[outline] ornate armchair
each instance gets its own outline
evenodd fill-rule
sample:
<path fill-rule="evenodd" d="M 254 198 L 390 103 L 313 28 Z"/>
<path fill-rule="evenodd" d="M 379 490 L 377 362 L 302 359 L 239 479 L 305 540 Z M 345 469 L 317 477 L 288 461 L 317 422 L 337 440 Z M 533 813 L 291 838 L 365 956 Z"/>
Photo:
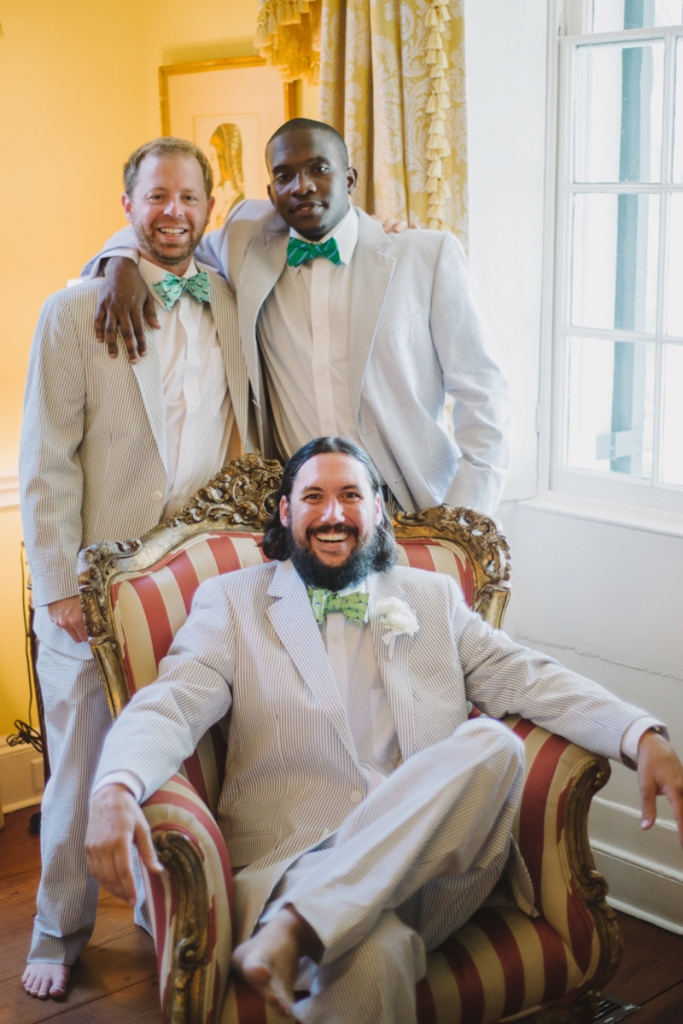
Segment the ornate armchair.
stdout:
<path fill-rule="evenodd" d="M 595 870 L 587 839 L 587 816 L 592 795 L 608 781 L 608 762 L 516 716 L 506 722 L 526 743 L 526 783 L 514 831 L 533 881 L 538 918 L 530 918 L 514 905 L 486 906 L 429 958 L 428 975 L 417 987 L 420 1024 L 489 1024 L 500 1020 L 527 1019 L 542 1024 L 591 1021 L 597 993 L 614 972 L 622 949 L 614 916 L 605 903 L 606 884 Z M 258 538 L 273 506 L 282 467 L 250 455 L 226 466 L 184 509 L 139 540 L 95 545 L 81 553 L 80 588 L 92 647 L 114 717 L 136 690 L 154 680 L 158 664 L 189 611 L 194 591 L 204 578 L 263 561 Z M 163 1017 L 170 1024 L 261 1024 L 272 1019 L 260 998 L 229 972 L 232 937 L 232 883 L 226 848 L 213 817 L 225 762 L 225 747 L 219 728 L 213 727 L 178 774 L 143 804 L 166 873 L 146 880 L 157 953 Z M 403 563 L 453 575 L 469 604 L 494 626 L 500 626 L 509 596 L 509 550 L 491 520 L 470 510 L 443 507 L 398 516 L 395 523 Z"/>

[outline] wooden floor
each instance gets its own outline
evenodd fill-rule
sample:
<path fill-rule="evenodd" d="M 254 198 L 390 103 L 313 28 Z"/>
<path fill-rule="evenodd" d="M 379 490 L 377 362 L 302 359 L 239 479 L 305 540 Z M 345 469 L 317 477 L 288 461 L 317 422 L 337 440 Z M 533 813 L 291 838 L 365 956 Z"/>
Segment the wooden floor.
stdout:
<path fill-rule="evenodd" d="M 4 828 L 0 833 L 0 1018 L 1 1024 L 36 1024 L 41 1021 L 55 1020 L 55 1024 L 161 1024 L 162 1018 L 158 1003 L 156 964 L 152 939 L 133 923 L 132 909 L 118 899 L 105 893 L 100 898 L 98 918 L 93 938 L 72 972 L 72 984 L 67 998 L 60 1001 L 34 999 L 25 993 L 20 983 L 32 930 L 36 893 L 40 870 L 39 837 L 28 832 L 29 818 L 38 808 L 32 807 L 6 815 Z"/>
<path fill-rule="evenodd" d="M 101 895 L 95 935 L 72 973 L 73 982 L 68 997 L 60 1002 L 35 1000 L 24 993 L 20 983 L 31 933 L 39 871 L 39 838 L 28 833 L 28 821 L 36 807 L 6 815 L 4 830 L 0 831 L 0 1023 L 5 1024 L 32 1024 L 53 1019 L 58 1024 L 162 1024 L 157 1000 L 156 967 L 152 939 L 133 924 L 131 909 L 113 896 Z M 624 938 L 624 954 L 620 968 L 608 988 L 609 994 L 640 1005 L 642 1010 L 627 1019 L 635 1024 L 683 1024 L 683 938 L 628 916 L 618 915 Z"/>

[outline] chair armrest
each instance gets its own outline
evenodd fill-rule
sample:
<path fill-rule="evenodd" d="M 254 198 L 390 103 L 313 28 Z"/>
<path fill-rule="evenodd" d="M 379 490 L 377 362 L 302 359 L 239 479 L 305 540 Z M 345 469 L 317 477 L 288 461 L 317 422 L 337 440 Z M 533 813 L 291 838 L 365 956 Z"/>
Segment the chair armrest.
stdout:
<path fill-rule="evenodd" d="M 218 1019 L 227 984 L 232 948 L 233 886 L 227 849 L 217 825 L 202 799 L 188 781 L 178 774 L 142 804 L 158 855 L 166 870 L 162 875 L 151 875 L 142 867 L 157 955 L 162 1010 L 165 1021 L 179 1024 Z"/>
<path fill-rule="evenodd" d="M 621 956 L 621 940 L 614 913 L 606 903 L 607 883 L 596 870 L 588 838 L 588 813 L 593 795 L 605 785 L 610 775 L 609 761 L 518 716 L 510 716 L 504 721 L 524 741 L 526 760 L 525 784 L 513 831 L 533 883 L 536 908 L 571 951 L 583 975 L 592 977 L 591 991 L 600 990 L 613 974 Z"/>

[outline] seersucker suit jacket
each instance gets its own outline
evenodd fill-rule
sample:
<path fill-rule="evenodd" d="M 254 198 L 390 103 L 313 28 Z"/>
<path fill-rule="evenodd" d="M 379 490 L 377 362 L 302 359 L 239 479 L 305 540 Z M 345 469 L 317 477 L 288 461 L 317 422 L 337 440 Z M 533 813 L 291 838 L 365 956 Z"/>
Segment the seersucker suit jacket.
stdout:
<path fill-rule="evenodd" d="M 43 306 L 31 350 L 25 396 L 19 465 L 22 520 L 37 612 L 35 626 L 39 638 L 54 649 L 85 659 L 89 656 L 88 644 L 78 644 L 63 630 L 51 623 L 42 605 L 77 594 L 77 557 L 80 549 L 98 540 L 138 537 L 160 521 L 166 489 L 166 420 L 160 357 L 155 332 L 146 327 L 147 355 L 135 365 L 122 358 L 112 360 L 95 338 L 94 321 L 100 282 L 95 280 L 53 294 Z M 227 379 L 240 437 L 247 450 L 253 449 L 254 424 L 251 420 L 248 376 L 239 344 L 235 298 L 222 278 L 211 272 L 211 307 L 225 363 Z"/>
<path fill-rule="evenodd" d="M 380 224 L 359 210 L 359 237 L 351 265 L 353 275 L 349 335 L 350 389 L 360 440 L 402 507 L 410 511 L 441 504 L 468 505 L 492 515 L 500 499 L 509 459 L 510 400 L 506 381 L 498 363 L 496 350 L 464 252 L 453 234 L 424 230 L 387 235 Z M 262 306 L 285 268 L 289 228 L 267 200 L 247 200 L 233 210 L 219 231 L 206 234 L 197 250 L 197 259 L 225 275 L 237 294 L 240 334 L 266 451 L 270 451 L 267 407 L 257 342 L 257 320 Z M 103 253 L 136 245 L 131 228 L 122 230 L 108 242 Z M 453 395 L 453 439 L 442 426 L 445 394 Z M 97 262 L 91 262 L 84 272 L 97 270 Z"/>
<path fill-rule="evenodd" d="M 137 774 L 148 797 L 175 772 L 206 730 L 229 713 L 226 775 L 217 815 L 236 873 L 236 894 L 240 937 L 249 935 L 275 884 L 292 861 L 337 830 L 366 789 L 344 708 L 304 584 L 289 560 L 226 574 L 203 583 L 197 591 L 191 613 L 160 666 L 160 680 L 136 694 L 107 737 L 96 778 L 124 768 Z M 369 578 L 369 617 L 376 656 L 391 707 L 404 760 L 449 736 L 467 717 L 468 699 L 496 719 L 515 711 L 601 754 L 619 759 L 623 731 L 644 713 L 543 655 L 518 646 L 468 610 L 455 583 L 444 575 L 397 567 Z M 378 600 L 400 596 L 415 612 L 419 625 L 417 634 L 397 636 L 391 657 L 376 610 Z"/>

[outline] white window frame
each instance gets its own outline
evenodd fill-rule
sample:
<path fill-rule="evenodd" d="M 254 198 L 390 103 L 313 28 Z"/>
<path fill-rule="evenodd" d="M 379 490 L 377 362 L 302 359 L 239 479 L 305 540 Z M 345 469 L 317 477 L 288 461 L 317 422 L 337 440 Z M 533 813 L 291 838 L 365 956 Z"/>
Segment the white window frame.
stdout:
<path fill-rule="evenodd" d="M 567 337 L 585 335 L 621 340 L 654 342 L 660 345 L 673 339 L 662 335 L 664 272 L 664 219 L 670 193 L 683 190 L 683 184 L 672 185 L 667 177 L 656 183 L 619 183 L 618 191 L 661 194 L 658 299 L 658 329 L 656 335 L 627 331 L 590 330 L 570 327 L 567 306 L 570 294 L 571 201 L 576 192 L 614 192 L 616 187 L 596 184 L 575 185 L 570 181 L 572 113 L 571 106 L 573 58 L 577 45 L 588 42 L 644 41 L 658 39 L 665 40 L 665 80 L 669 86 L 665 91 L 664 124 L 669 124 L 676 38 L 683 36 L 683 25 L 595 34 L 584 32 L 590 21 L 591 0 L 553 0 L 549 6 L 546 213 L 543 330 L 544 343 L 541 370 L 541 395 L 539 483 L 540 494 L 560 495 L 683 514 L 683 487 L 656 482 L 656 464 L 651 481 L 608 474 L 565 466 L 567 411 Z M 662 402 L 661 359 L 657 360 L 655 427 L 655 443 L 657 449 Z M 671 167 L 672 130 L 667 130 L 663 139 L 662 167 Z"/>

